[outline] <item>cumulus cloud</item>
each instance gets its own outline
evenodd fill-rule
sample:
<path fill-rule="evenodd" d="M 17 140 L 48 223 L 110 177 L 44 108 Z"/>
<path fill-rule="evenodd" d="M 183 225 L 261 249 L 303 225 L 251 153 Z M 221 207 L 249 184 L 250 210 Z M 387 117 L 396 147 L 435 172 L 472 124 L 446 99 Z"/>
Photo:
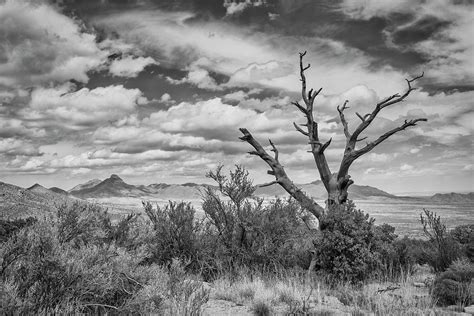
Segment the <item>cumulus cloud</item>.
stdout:
<path fill-rule="evenodd" d="M 171 95 L 167 93 L 165 93 L 161 96 L 160 101 L 163 102 L 169 102 L 171 99 Z"/>
<path fill-rule="evenodd" d="M 172 84 L 179 84 L 188 83 L 194 85 L 200 89 L 216 91 L 223 90 L 223 88 L 217 84 L 214 78 L 212 78 L 207 70 L 199 68 L 194 68 L 188 72 L 187 76 L 179 80 L 177 80 L 167 77 L 167 81 Z"/>
<path fill-rule="evenodd" d="M 411 16 L 407 21 L 390 23 L 385 31 L 388 45 L 403 51 L 413 50 L 423 54 L 430 59 L 425 66 L 427 77 L 437 83 L 465 85 L 474 85 L 474 79 L 472 71 L 474 67 L 474 40 L 472 36 L 473 14 L 473 3 L 460 1 L 424 1 L 420 0 L 414 1 L 404 1 L 370 0 L 366 1 L 344 0 L 341 5 L 342 11 L 352 18 L 368 20 L 373 17 L 384 17 L 390 19 L 397 14 L 405 14 Z M 411 41 L 410 36 L 414 37 Z"/>
<path fill-rule="evenodd" d="M 255 87 L 262 86 L 293 91 L 299 91 L 298 58 L 298 47 L 305 47 L 308 52 L 306 61 L 314 66 L 307 73 L 310 85 L 322 86 L 330 93 L 340 92 L 359 84 L 364 84 L 373 88 L 381 93 L 388 94 L 399 88 L 403 87 L 405 75 L 387 66 L 372 69 L 371 58 L 358 49 L 350 47 L 339 41 L 316 37 L 311 38 L 282 36 L 278 34 L 259 32 L 249 27 L 237 26 L 221 21 L 208 21 L 202 22 L 192 19 L 195 15 L 189 12 L 167 12 L 159 10 L 151 10 L 145 11 L 135 10 L 97 17 L 93 21 L 110 32 L 116 32 L 127 41 L 135 44 L 148 52 L 163 65 L 186 70 L 191 74 L 182 80 L 190 83 L 199 84 L 211 90 L 217 88 L 210 73 L 223 74 L 230 77 L 229 83 L 220 86 L 227 87 Z"/>
<path fill-rule="evenodd" d="M 223 6 L 226 8 L 226 14 L 229 15 L 234 15 L 239 14 L 248 8 L 253 7 L 259 7 L 267 4 L 265 0 L 245 0 L 241 1 L 237 0 L 224 0 Z"/>
<path fill-rule="evenodd" d="M 138 105 L 147 102 L 139 89 L 127 89 L 120 85 L 104 87 L 100 87 L 93 89 L 83 88 L 76 91 L 74 84 L 66 84 L 53 88 L 37 88 L 31 94 L 31 101 L 28 109 L 23 112 L 24 116 L 29 119 L 40 120 L 49 120 L 60 124 L 66 128 L 81 128 L 109 121 L 115 121 L 121 119 L 135 111 Z"/>
<path fill-rule="evenodd" d="M 102 64 L 106 56 L 97 46 L 95 35 L 83 31 L 79 22 L 60 13 L 53 7 L 44 3 L 33 3 L 29 1 L 19 0 L 8 0 L 0 3 L 0 57 L 0 85 L 18 87 L 23 87 L 53 81 L 66 81 L 72 79 L 83 82 L 88 81 L 88 72 Z"/>
<path fill-rule="evenodd" d="M 40 156 L 42 155 L 37 146 L 19 139 L 11 138 L 0 139 L 0 154 L 12 156 Z"/>
<path fill-rule="evenodd" d="M 144 121 L 145 124 L 156 126 L 161 130 L 166 132 L 183 133 L 194 133 L 194 135 L 198 135 L 204 132 L 208 134 L 222 135 L 235 134 L 238 127 L 244 126 L 252 126 L 253 131 L 263 131 L 275 129 L 277 127 L 283 125 L 287 122 L 284 118 L 273 117 L 266 113 L 256 113 L 255 111 L 238 107 L 223 103 L 221 98 L 215 98 L 208 100 L 198 102 L 194 104 L 185 102 L 173 106 L 166 111 L 160 111 L 151 114 L 149 118 Z"/>
<path fill-rule="evenodd" d="M 128 77 L 132 78 L 137 76 L 147 65 L 158 64 L 153 58 L 149 57 L 141 57 L 127 56 L 122 58 L 118 59 L 112 61 L 109 67 L 109 72 L 115 76 L 122 77 Z"/>

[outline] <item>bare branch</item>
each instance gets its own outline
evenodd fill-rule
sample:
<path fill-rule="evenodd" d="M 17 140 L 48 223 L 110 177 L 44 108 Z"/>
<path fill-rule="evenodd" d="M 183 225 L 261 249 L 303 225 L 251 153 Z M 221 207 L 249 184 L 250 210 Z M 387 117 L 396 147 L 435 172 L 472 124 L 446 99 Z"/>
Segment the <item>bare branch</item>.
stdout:
<path fill-rule="evenodd" d="M 309 136 L 309 133 L 304 131 L 304 130 L 299 127 L 294 121 L 293 124 L 297 131 L 306 136 Z"/>
<path fill-rule="evenodd" d="M 283 167 L 278 160 L 278 151 L 273 143 L 270 141 L 271 148 L 275 153 L 275 157 L 272 157 L 251 134 L 246 128 L 240 128 L 240 130 L 243 135 L 240 139 L 250 144 L 255 149 L 254 153 L 260 157 L 272 169 L 268 171 L 268 173 L 275 176 L 275 182 L 284 188 L 294 199 L 298 201 L 303 208 L 307 210 L 320 219 L 324 213 L 324 209 L 318 204 L 299 189 L 290 179 L 287 175 Z"/>
<path fill-rule="evenodd" d="M 346 120 L 343 112 L 350 107 L 347 106 L 348 100 L 346 100 L 343 105 L 342 107 L 337 106 L 337 110 L 338 110 L 341 122 L 343 126 L 344 132 L 345 135 L 347 140 L 349 140 L 351 136 L 350 132 L 349 131 L 348 124 L 347 120 Z"/>
<path fill-rule="evenodd" d="M 303 114 L 308 115 L 308 111 L 297 102 L 296 101 L 291 103 L 296 106 Z"/>
<path fill-rule="evenodd" d="M 272 150 L 275 154 L 274 159 L 277 161 L 279 161 L 279 153 L 273 142 L 269 139 L 269 142 L 272 147 L 271 152 Z"/>
<path fill-rule="evenodd" d="M 365 122 L 367 118 L 369 118 L 371 114 L 370 113 L 363 115 L 365 116 L 360 115 L 357 111 L 356 114 L 362 122 Z"/>
<path fill-rule="evenodd" d="M 271 181 L 271 182 L 259 185 L 260 186 L 257 186 L 261 188 L 271 186 L 275 184 L 279 184 L 278 183 L 277 181 Z"/>
<path fill-rule="evenodd" d="M 381 110 L 389 106 L 403 101 L 412 91 L 417 88 L 413 88 L 411 84 L 415 81 L 423 77 L 424 73 L 411 79 L 406 79 L 408 87 L 406 91 L 402 95 L 398 94 L 398 93 L 388 97 L 380 102 L 376 104 L 375 108 L 371 113 L 366 115 L 363 117 L 358 114 L 357 115 L 362 121 L 360 125 L 357 127 L 352 136 L 354 141 L 355 141 L 360 134 L 369 126 Z"/>
<path fill-rule="evenodd" d="M 306 54 L 306 51 L 302 53 L 300 53 L 300 74 L 302 85 L 302 95 L 303 99 L 306 104 L 309 104 L 308 95 L 307 97 L 306 88 L 306 78 L 304 72 L 311 67 L 309 63 L 307 66 L 303 66 L 303 59 Z"/>
<path fill-rule="evenodd" d="M 370 143 L 369 143 L 364 147 L 354 152 L 355 159 L 366 153 L 370 151 L 378 145 L 396 133 L 404 130 L 409 127 L 414 126 L 419 122 L 425 122 L 428 120 L 425 118 L 417 118 L 419 119 L 405 120 L 404 124 L 387 132 L 381 136 L 376 140 Z"/>
<path fill-rule="evenodd" d="M 319 154 L 323 154 L 324 152 L 330 144 L 332 140 L 332 138 L 330 138 L 330 140 L 323 145 L 321 147 L 319 150 Z"/>

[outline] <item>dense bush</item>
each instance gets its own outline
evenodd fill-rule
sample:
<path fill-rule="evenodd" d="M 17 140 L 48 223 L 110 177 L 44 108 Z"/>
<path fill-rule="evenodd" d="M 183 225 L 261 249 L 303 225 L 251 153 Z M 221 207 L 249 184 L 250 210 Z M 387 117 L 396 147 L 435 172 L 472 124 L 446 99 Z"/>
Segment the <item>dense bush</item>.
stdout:
<path fill-rule="evenodd" d="M 151 203 L 144 203 L 144 209 L 152 225 L 153 232 L 146 240 L 146 244 L 150 254 L 146 261 L 162 264 L 167 264 L 172 262 L 172 260 L 177 258 L 183 260 L 196 264 L 198 255 L 199 247 L 198 243 L 201 223 L 195 219 L 195 209 L 188 203 L 177 203 L 169 201 L 169 204 L 162 208 L 157 205 L 154 209 Z"/>
<path fill-rule="evenodd" d="M 379 270 L 382 264 L 382 253 L 389 251 L 388 247 L 396 236 L 393 233 L 394 229 L 389 226 L 384 226 L 377 228 L 374 224 L 374 220 L 370 218 L 368 214 L 356 209 L 354 204 L 351 202 L 346 205 L 338 206 L 333 207 L 323 219 L 321 225 L 321 234 L 319 242 L 316 246 L 317 267 L 327 275 L 333 279 L 354 282 L 361 281 L 369 277 Z"/>
<path fill-rule="evenodd" d="M 277 200 L 266 203 L 261 199 L 252 197 L 255 189 L 246 171 L 238 165 L 228 178 L 222 174 L 222 166 L 207 175 L 217 183 L 217 188 L 209 186 L 202 194 L 203 198 L 202 207 L 206 217 L 206 223 L 202 248 L 208 250 L 203 255 L 203 264 L 211 271 L 227 270 L 244 265 L 245 266 L 269 269 L 288 267 L 302 266 L 306 268 L 309 263 L 312 246 L 312 236 L 310 231 L 305 227 L 301 218 L 301 210 L 298 204 L 291 200 L 286 201 Z"/>
<path fill-rule="evenodd" d="M 29 226 L 33 224 L 37 221 L 34 217 L 29 217 L 25 219 L 7 220 L 0 219 L 0 243 L 7 241 L 14 233 L 23 228 Z"/>
<path fill-rule="evenodd" d="M 472 262 L 474 262 L 474 224 L 469 225 L 464 225 L 458 226 L 451 231 L 450 233 L 452 237 L 460 246 L 466 257 Z"/>
<path fill-rule="evenodd" d="M 131 217 L 127 217 L 116 225 L 111 225 L 109 221 L 97 221 L 105 214 L 94 207 L 81 207 L 84 205 L 75 204 L 63 207 L 57 217 L 40 221 L 17 232 L 3 244 L 0 250 L 0 314 L 34 314 L 119 313 L 136 313 L 173 315 L 177 314 L 188 315 L 196 314 L 206 299 L 207 291 L 203 289 L 200 282 L 184 282 L 190 278 L 175 260 L 167 269 L 156 265 L 140 265 L 148 255 L 143 247 L 128 248 L 121 241 L 135 237 L 127 233 L 131 229 L 124 229 Z M 89 222 L 92 227 L 85 225 L 93 217 L 97 222 Z M 78 224 L 76 228 L 71 226 Z"/>
<path fill-rule="evenodd" d="M 113 223 L 108 213 L 99 207 L 84 203 L 63 204 L 50 218 L 9 221 L 0 221 L 0 314 L 20 314 L 133 313 L 175 315 L 196 315 L 207 299 L 209 291 L 190 275 L 197 275 L 211 279 L 222 274 L 234 276 L 234 272 L 249 271 L 271 272 L 294 268 L 299 273 L 316 263 L 315 269 L 332 281 L 357 283 L 373 276 L 397 277 L 413 272 L 415 264 L 429 263 L 437 273 L 449 268 L 437 278 L 432 291 L 441 304 L 472 304 L 472 289 L 473 265 L 468 260 L 452 262 L 463 256 L 472 259 L 473 226 L 461 226 L 449 232 L 436 214 L 426 211 L 421 218 L 427 240 L 398 239 L 394 227 L 387 225 L 376 226 L 373 219 L 356 208 L 353 203 L 331 209 L 321 220 L 321 232 L 308 229 L 303 220 L 306 214 L 294 200 L 280 200 L 266 201 L 254 197 L 255 188 L 246 170 L 238 166 L 228 176 L 222 175 L 222 166 L 207 175 L 217 183 L 201 191 L 203 216 L 197 218 L 195 209 L 188 203 L 169 202 L 164 208 L 144 203 L 146 217 L 130 214 Z"/>
<path fill-rule="evenodd" d="M 447 305 L 455 305 L 466 306 L 474 303 L 474 264 L 466 260 L 458 260 L 450 265 L 448 269 L 437 277 L 434 283 L 433 290 L 433 294 L 440 304 Z"/>
<path fill-rule="evenodd" d="M 420 216 L 420 220 L 423 226 L 423 230 L 428 241 L 425 245 L 423 253 L 424 258 L 429 265 L 433 268 L 436 273 L 439 273 L 444 271 L 457 259 L 463 255 L 460 245 L 447 230 L 446 225 L 442 222 L 441 218 L 434 213 L 424 209 L 422 214 Z"/>

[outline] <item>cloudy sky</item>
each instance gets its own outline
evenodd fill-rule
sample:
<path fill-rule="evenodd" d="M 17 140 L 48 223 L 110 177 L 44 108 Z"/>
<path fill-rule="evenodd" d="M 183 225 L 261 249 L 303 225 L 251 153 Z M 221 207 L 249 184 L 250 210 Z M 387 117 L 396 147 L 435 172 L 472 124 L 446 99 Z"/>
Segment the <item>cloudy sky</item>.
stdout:
<path fill-rule="evenodd" d="M 416 83 L 419 88 L 405 102 L 383 111 L 365 135 L 372 139 L 410 118 L 427 117 L 428 121 L 395 136 L 355 162 L 351 174 L 356 183 L 376 186 L 392 193 L 430 191 L 474 191 L 473 177 L 474 23 L 473 2 L 468 0 L 366 0 L 362 1 L 300 0 L 50 0 L 0 0 L 0 181 L 26 186 L 36 183 L 68 189 L 78 183 L 116 173 L 130 183 L 159 183 L 207 182 L 203 174 L 220 163 L 227 165 L 242 164 L 248 167 L 257 183 L 272 180 L 266 173 L 267 166 L 257 158 L 246 154 L 250 146 L 238 140 L 238 127 L 247 127 L 263 144 L 270 137 L 280 150 L 282 163 L 296 183 L 310 182 L 319 178 L 305 139 L 292 128 L 292 121 L 303 122 L 301 115 L 289 102 L 299 100 L 298 52 L 308 50 L 307 60 L 312 66 L 307 74 L 310 87 L 324 89 L 316 101 L 315 112 L 321 128 L 321 139 L 334 139 L 326 153 L 333 171 L 337 168 L 345 141 L 336 108 L 347 99 L 351 107 L 347 113 L 350 129 L 359 122 L 354 112 L 366 113 L 382 98 L 406 89 L 405 80 L 424 71 L 426 76 Z"/>

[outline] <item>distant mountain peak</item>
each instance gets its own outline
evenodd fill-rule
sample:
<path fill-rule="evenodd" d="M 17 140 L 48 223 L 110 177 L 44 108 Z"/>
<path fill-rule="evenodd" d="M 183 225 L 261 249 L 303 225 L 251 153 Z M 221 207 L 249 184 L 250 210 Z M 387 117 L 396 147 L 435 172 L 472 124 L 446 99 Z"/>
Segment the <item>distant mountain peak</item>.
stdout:
<path fill-rule="evenodd" d="M 109 178 L 109 179 L 114 180 L 118 180 L 123 181 L 118 175 L 114 174 L 112 174 Z"/>
<path fill-rule="evenodd" d="M 81 190 L 83 189 L 92 187 L 100 183 L 102 181 L 98 179 L 92 179 L 94 180 L 90 180 L 85 183 L 77 185 L 68 191 L 71 192 Z"/>
<path fill-rule="evenodd" d="M 41 185 L 37 183 L 35 183 L 35 184 L 28 188 L 26 189 L 28 190 L 32 191 L 30 190 L 41 189 L 47 189 L 45 188 Z"/>

